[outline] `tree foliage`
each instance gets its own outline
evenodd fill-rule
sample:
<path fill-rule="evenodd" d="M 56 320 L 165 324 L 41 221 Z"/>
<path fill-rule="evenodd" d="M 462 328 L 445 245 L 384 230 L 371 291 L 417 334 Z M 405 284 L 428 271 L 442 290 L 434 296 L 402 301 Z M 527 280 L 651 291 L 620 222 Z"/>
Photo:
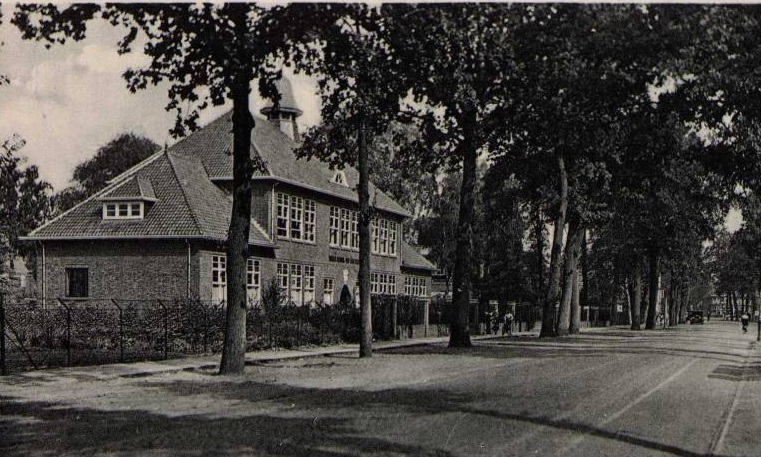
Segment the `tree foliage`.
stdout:
<path fill-rule="evenodd" d="M 117 136 L 96 151 L 95 156 L 77 165 L 73 173 L 73 185 L 63 189 L 54 195 L 54 213 L 62 213 L 105 187 L 109 181 L 159 150 L 160 146 L 148 138 L 131 133 L 124 133 Z"/>

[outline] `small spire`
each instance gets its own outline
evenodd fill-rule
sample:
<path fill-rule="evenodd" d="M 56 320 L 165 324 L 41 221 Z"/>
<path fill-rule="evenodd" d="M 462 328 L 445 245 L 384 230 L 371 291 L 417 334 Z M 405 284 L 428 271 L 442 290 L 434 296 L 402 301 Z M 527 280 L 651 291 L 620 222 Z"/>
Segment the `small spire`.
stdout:
<path fill-rule="evenodd" d="M 280 95 L 280 99 L 276 106 L 271 100 L 259 111 L 271 122 L 277 125 L 280 130 L 296 142 L 300 141 L 297 119 L 304 113 L 298 106 L 295 101 L 291 84 L 287 78 L 283 77 L 274 84 Z"/>

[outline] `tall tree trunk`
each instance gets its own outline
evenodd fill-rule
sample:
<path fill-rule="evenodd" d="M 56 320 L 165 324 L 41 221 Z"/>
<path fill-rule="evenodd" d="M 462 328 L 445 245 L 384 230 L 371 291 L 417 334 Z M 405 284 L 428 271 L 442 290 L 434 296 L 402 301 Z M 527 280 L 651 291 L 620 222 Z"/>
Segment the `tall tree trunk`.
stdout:
<path fill-rule="evenodd" d="M 541 206 L 538 202 L 540 196 L 537 196 L 537 201 L 535 211 L 534 228 L 536 240 L 537 260 L 536 305 L 542 306 L 543 302 L 542 294 L 545 292 L 545 268 L 544 245 L 545 242 L 544 233 L 545 224 L 542 215 Z M 535 324 L 535 316 L 532 308 L 526 317 L 531 322 L 527 322 L 527 329 L 532 330 Z"/>
<path fill-rule="evenodd" d="M 653 251 L 648 255 L 649 265 L 649 305 L 646 320 L 646 329 L 654 329 L 655 327 L 656 318 L 658 303 L 659 283 L 659 257 L 657 252 Z"/>
<path fill-rule="evenodd" d="M 580 278 L 578 270 L 573 277 L 571 311 L 571 320 L 569 330 L 569 334 L 578 334 L 580 331 L 581 314 L 580 293 Z"/>
<path fill-rule="evenodd" d="M 632 307 L 631 311 L 632 317 L 631 330 L 641 330 L 640 316 L 640 312 L 642 301 L 642 261 L 640 256 L 637 256 L 634 266 L 632 281 Z"/>
<path fill-rule="evenodd" d="M 542 325 L 540 333 L 540 337 L 551 337 L 557 335 L 556 331 L 557 313 L 561 274 L 561 260 L 563 245 L 563 233 L 565 222 L 568 200 L 568 182 L 563 155 L 559 154 L 557 158 L 559 171 L 559 195 L 560 199 L 555 219 L 553 239 L 550 261 L 550 273 L 549 282 L 543 308 Z"/>
<path fill-rule="evenodd" d="M 232 124 L 233 132 L 233 200 L 226 255 L 227 297 L 226 324 L 219 374 L 240 374 L 244 372 L 245 365 L 247 300 L 246 299 L 246 267 L 248 256 L 248 243 L 250 227 L 252 199 L 252 177 L 254 165 L 251 155 L 251 132 L 254 126 L 254 120 L 251 114 L 249 104 L 250 83 L 254 73 L 249 66 L 242 65 L 231 88 L 231 93 L 233 104 Z M 240 12 L 236 27 L 242 37 L 247 32 L 245 18 L 245 8 L 238 8 Z M 244 62 L 251 61 L 244 58 Z"/>
<path fill-rule="evenodd" d="M 372 357 L 372 309 L 370 289 L 371 283 L 370 273 L 371 267 L 370 213 L 369 196 L 369 176 L 366 131 L 363 118 L 358 124 L 358 162 L 359 182 L 358 189 L 359 211 L 359 225 L 358 230 L 360 247 L 359 258 L 360 262 L 359 269 L 359 283 L 361 327 L 359 357 Z M 395 328 L 392 334 L 396 334 Z"/>
<path fill-rule="evenodd" d="M 556 333 L 559 335 L 567 335 L 570 331 L 572 309 L 571 305 L 573 298 L 573 285 L 576 280 L 579 255 L 583 229 L 577 216 L 573 215 L 569 219 L 569 229 L 565 249 L 563 271 L 563 286 L 560 304 Z"/>
<path fill-rule="evenodd" d="M 475 134 L 477 120 L 475 110 L 465 116 L 468 125 L 463 125 L 464 137 L 459 147 L 462 158 L 462 180 L 458 221 L 457 240 L 453 281 L 453 311 L 450 324 L 450 332 L 449 347 L 471 347 L 469 321 L 470 281 L 472 250 L 472 242 L 474 210 L 476 193 L 477 167 L 477 160 L 478 152 L 476 147 Z"/>

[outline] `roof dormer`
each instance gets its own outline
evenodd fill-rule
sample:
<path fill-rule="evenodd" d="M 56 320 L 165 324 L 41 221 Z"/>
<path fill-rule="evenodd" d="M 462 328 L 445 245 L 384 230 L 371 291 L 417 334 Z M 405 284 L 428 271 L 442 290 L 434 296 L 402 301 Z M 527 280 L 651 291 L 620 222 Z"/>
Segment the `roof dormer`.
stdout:
<path fill-rule="evenodd" d="M 103 220 L 135 220 L 145 218 L 148 203 L 154 203 L 158 201 L 152 183 L 148 178 L 138 175 L 124 182 L 124 183 L 98 199 L 102 202 L 102 216 Z"/>
<path fill-rule="evenodd" d="M 348 182 L 346 178 L 346 176 L 343 170 L 336 170 L 331 181 L 332 182 L 343 186 L 348 187 Z"/>

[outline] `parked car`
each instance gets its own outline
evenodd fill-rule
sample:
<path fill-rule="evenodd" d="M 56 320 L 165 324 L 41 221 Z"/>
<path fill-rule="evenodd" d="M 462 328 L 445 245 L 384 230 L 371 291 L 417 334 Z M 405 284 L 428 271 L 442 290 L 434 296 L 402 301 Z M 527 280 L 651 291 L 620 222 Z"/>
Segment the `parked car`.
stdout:
<path fill-rule="evenodd" d="M 689 314 L 687 319 L 690 324 L 703 324 L 704 322 L 704 318 L 703 311 L 691 311 Z"/>

